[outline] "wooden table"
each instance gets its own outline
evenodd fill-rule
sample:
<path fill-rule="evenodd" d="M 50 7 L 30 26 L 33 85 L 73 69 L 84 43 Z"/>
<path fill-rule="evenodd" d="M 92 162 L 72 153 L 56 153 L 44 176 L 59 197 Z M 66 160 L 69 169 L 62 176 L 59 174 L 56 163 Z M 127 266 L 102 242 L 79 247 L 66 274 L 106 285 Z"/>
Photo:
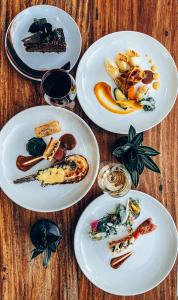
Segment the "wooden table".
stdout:
<path fill-rule="evenodd" d="M 0 282 L 1 300 L 58 300 L 82 300 L 95 299 L 104 300 L 119 299 L 123 300 L 127 297 L 117 297 L 104 292 L 90 283 L 79 269 L 74 256 L 73 241 L 75 226 L 80 215 L 86 206 L 101 193 L 96 184 L 95 184 L 87 195 L 77 204 L 61 212 L 44 214 L 32 212 L 18 206 L 8 199 L 5 194 L 1 191 L 0 206 L 0 256 L 1 278 Z M 40 93 L 40 87 L 39 83 L 26 79 L 13 69 L 5 55 L 4 46 L 4 38 L 7 27 L 14 16 L 22 10 L 31 5 L 47 3 L 60 7 L 70 14 L 76 21 L 81 31 L 83 41 L 82 54 L 96 40 L 108 33 L 121 30 L 135 30 L 149 34 L 163 43 L 171 53 L 174 59 L 178 60 L 177 52 L 178 40 L 176 34 L 176 0 L 170 0 L 66 0 L 54 0 L 48 1 L 28 0 L 24 1 L 20 0 L 2 0 L 0 6 L 0 26 L 1 52 L 0 61 L 1 65 L 0 74 L 0 98 L 1 104 L 0 121 L 2 126 L 15 114 L 29 107 L 43 104 L 43 99 Z M 178 198 L 178 192 L 176 182 L 177 176 L 178 146 L 178 119 L 176 115 L 178 108 L 177 104 L 162 123 L 145 133 L 145 143 L 159 150 L 161 154 L 156 160 L 162 170 L 161 175 L 145 171 L 141 179 L 139 190 L 148 193 L 158 199 L 164 204 L 175 220 L 178 215 L 176 208 L 176 196 Z M 29 238 L 29 229 L 38 218 L 49 218 L 62 225 L 64 232 L 64 238 L 58 250 L 57 254 L 53 256 L 51 263 L 47 269 L 42 268 L 40 257 L 30 263 L 30 252 L 33 247 Z M 160 300 L 173 300 L 176 296 L 176 268 L 174 267 L 170 274 L 160 285 L 144 295 L 129 297 L 129 299 Z M 101 152 L 101 160 L 112 159 L 111 150 L 114 142 L 118 136 L 104 131 L 92 123 L 77 104 L 76 111 L 89 125 L 95 133 Z"/>

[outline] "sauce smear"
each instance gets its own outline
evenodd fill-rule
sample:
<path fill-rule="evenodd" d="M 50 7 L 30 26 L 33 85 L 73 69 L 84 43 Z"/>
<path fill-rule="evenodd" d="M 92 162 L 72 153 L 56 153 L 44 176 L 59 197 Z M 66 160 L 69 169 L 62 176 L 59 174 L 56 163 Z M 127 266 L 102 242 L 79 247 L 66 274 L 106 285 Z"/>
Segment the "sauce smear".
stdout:
<path fill-rule="evenodd" d="M 43 160 L 43 157 L 39 156 L 41 157 L 35 157 L 35 158 L 32 156 L 24 156 L 20 155 L 17 157 L 16 164 L 17 168 L 21 170 L 22 171 L 26 171 L 28 170 L 38 163 L 42 160 Z"/>
<path fill-rule="evenodd" d="M 134 109 L 122 110 L 119 107 L 116 103 L 112 96 L 111 92 L 111 88 L 107 83 L 103 82 L 100 82 L 96 84 L 94 88 L 94 92 L 97 99 L 100 104 L 109 111 L 118 114 L 128 114 L 134 112 Z"/>

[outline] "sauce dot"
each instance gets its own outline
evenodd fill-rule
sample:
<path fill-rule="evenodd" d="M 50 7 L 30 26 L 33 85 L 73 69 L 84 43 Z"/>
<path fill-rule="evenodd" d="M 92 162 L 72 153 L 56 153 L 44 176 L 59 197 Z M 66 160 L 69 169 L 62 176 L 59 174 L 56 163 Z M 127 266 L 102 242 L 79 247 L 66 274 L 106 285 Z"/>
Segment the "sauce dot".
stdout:
<path fill-rule="evenodd" d="M 157 80 L 158 80 L 160 76 L 159 75 L 158 73 L 154 73 L 153 76 L 154 79 Z"/>
<path fill-rule="evenodd" d="M 160 87 L 160 83 L 158 82 L 154 82 L 152 86 L 154 88 L 152 89 L 158 90 Z"/>
<path fill-rule="evenodd" d="M 151 65 L 153 61 L 152 60 L 152 59 L 149 59 L 148 61 Z"/>
<path fill-rule="evenodd" d="M 156 71 L 157 69 L 158 68 L 154 65 L 152 65 L 151 68 L 152 71 Z"/>

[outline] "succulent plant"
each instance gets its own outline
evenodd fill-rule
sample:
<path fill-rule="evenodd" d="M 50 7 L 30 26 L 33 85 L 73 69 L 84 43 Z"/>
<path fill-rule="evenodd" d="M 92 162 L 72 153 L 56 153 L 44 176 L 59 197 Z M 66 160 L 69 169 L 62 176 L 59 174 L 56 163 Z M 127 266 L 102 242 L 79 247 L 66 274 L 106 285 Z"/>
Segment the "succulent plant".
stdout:
<path fill-rule="evenodd" d="M 62 238 L 62 234 L 58 226 L 53 221 L 46 219 L 41 219 L 43 220 L 38 220 L 32 227 L 30 233 L 31 240 L 34 245 L 36 248 L 32 250 L 31 260 L 32 259 L 33 259 L 44 252 L 43 266 L 47 266 L 51 256 L 52 252 L 55 252 Z"/>
<path fill-rule="evenodd" d="M 150 147 L 142 145 L 144 134 L 143 136 L 143 132 L 137 134 L 135 128 L 131 125 L 129 129 L 129 131 L 128 136 L 124 136 L 120 138 L 116 144 L 116 148 L 114 149 L 113 154 L 118 160 L 120 162 L 125 165 L 126 169 L 127 169 L 131 176 L 132 181 L 135 187 L 138 185 L 139 181 L 139 177 L 142 173 L 143 172 L 145 167 L 155 172 L 156 172 L 160 173 L 160 169 L 152 159 L 150 156 L 155 156 L 159 154 L 160 153 L 156 150 Z"/>

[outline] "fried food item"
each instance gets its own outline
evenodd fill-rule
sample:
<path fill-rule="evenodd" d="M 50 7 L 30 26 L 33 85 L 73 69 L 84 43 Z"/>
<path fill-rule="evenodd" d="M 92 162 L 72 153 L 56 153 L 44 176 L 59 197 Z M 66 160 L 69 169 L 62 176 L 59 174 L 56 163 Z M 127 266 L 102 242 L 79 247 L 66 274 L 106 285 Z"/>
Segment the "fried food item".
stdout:
<path fill-rule="evenodd" d="M 123 73 L 118 77 L 115 80 L 116 85 L 121 88 L 121 89 L 126 96 L 128 93 L 129 88 L 137 83 L 143 79 L 144 75 L 144 74 L 143 70 L 139 67 L 134 67 L 129 70 Z"/>
<path fill-rule="evenodd" d="M 148 86 L 146 85 L 141 85 L 143 86 L 139 86 L 136 93 L 136 99 L 139 100 L 143 99 L 145 95 L 146 93 L 147 95 L 148 90 Z"/>
<path fill-rule="evenodd" d="M 138 57 L 141 55 L 139 55 L 137 51 L 136 53 L 136 51 L 132 49 L 128 49 L 126 52 L 126 55 L 130 57 Z"/>
<path fill-rule="evenodd" d="M 51 138 L 51 139 L 48 145 L 43 154 L 43 158 L 49 160 L 47 161 L 52 161 L 53 158 L 60 145 L 60 141 L 57 139 Z"/>
<path fill-rule="evenodd" d="M 109 242 L 109 248 L 112 252 L 114 254 L 118 253 L 125 249 L 126 249 L 131 245 L 142 235 L 144 235 L 153 231 L 156 230 L 157 226 L 154 224 L 153 223 L 151 218 L 148 218 L 137 227 L 137 228 L 132 234 L 118 240 L 113 241 Z"/>
<path fill-rule="evenodd" d="M 115 59 L 115 61 L 117 65 L 118 66 L 120 71 L 123 72 L 127 71 L 129 68 L 128 63 L 128 59 L 127 55 L 124 54 L 119 52 L 116 56 Z"/>
<path fill-rule="evenodd" d="M 119 69 L 115 62 L 113 61 L 109 58 L 108 57 L 105 61 L 104 65 L 105 67 L 105 69 L 109 76 L 111 76 L 112 80 L 113 79 L 117 78 L 120 74 Z"/>
<path fill-rule="evenodd" d="M 36 137 L 42 138 L 43 137 L 48 136 L 52 134 L 57 133 L 61 131 L 61 129 L 60 125 L 58 121 L 54 121 L 50 122 L 46 124 L 44 124 L 35 128 L 35 133 Z"/>

